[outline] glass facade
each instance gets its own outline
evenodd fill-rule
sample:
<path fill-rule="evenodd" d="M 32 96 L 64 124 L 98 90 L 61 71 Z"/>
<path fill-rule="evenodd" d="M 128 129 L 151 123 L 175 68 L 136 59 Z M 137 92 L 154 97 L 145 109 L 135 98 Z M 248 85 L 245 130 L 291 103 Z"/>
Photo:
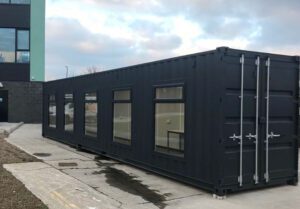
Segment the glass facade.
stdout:
<path fill-rule="evenodd" d="M 13 28 L 0 28 L 0 63 L 28 63 L 30 62 L 29 35 L 29 30 L 17 30 Z"/>
<path fill-rule="evenodd" d="M 98 118 L 97 120 L 98 115 L 98 111 L 97 94 L 95 93 L 87 93 L 85 96 L 85 135 L 88 136 L 96 138 L 97 136 L 98 130 L 97 132 Z"/>
<path fill-rule="evenodd" d="M 73 94 L 65 94 L 64 109 L 64 130 L 69 132 L 73 132 L 74 130 L 74 107 Z"/>
<path fill-rule="evenodd" d="M 185 104 L 183 98 L 183 87 L 169 87 L 165 88 L 156 88 L 155 107 L 155 150 L 161 152 L 182 156 L 183 156 L 184 152 L 184 146 L 185 124 Z"/>
<path fill-rule="evenodd" d="M 55 95 L 50 95 L 49 98 L 49 122 L 48 120 L 49 127 L 54 128 L 56 128 L 56 99 Z"/>
<path fill-rule="evenodd" d="M 119 91 L 115 91 L 114 94 L 114 104 L 113 125 L 113 141 L 116 142 L 130 145 L 131 143 L 131 119 L 132 121 L 131 114 L 131 94 L 130 90 L 123 90 Z"/>

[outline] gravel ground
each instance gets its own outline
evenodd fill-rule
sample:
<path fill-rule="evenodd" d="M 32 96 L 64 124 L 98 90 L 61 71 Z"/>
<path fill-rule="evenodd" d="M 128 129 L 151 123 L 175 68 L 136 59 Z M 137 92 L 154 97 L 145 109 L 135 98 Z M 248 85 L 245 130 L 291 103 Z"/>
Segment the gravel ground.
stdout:
<path fill-rule="evenodd" d="M 48 207 L 46 206 L 37 198 L 29 191 L 26 189 L 24 185 L 3 168 L 3 164 L 19 163 L 32 162 L 38 162 L 39 160 L 29 155 L 15 147 L 11 145 L 4 140 L 0 138 L 0 209 L 47 209 Z"/>

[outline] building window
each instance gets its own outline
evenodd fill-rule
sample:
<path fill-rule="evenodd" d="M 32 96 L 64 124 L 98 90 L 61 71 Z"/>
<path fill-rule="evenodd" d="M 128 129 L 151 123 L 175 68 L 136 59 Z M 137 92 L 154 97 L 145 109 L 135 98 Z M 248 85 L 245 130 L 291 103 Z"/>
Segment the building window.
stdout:
<path fill-rule="evenodd" d="M 129 90 L 121 90 L 119 91 L 114 91 L 114 104 L 113 125 L 113 141 L 116 142 L 129 145 L 131 144 L 131 120 L 132 122 L 131 116 L 131 91 Z"/>
<path fill-rule="evenodd" d="M 15 29 L 1 28 L 0 29 L 0 63 L 14 63 L 15 61 Z"/>
<path fill-rule="evenodd" d="M 29 63 L 30 61 L 30 44 L 29 38 L 30 40 L 29 30 L 18 30 L 11 28 L 0 28 L 0 63 Z"/>
<path fill-rule="evenodd" d="M 49 127 L 54 128 L 56 128 L 56 99 L 55 95 L 50 95 L 49 98 L 49 122 L 48 120 Z"/>
<path fill-rule="evenodd" d="M 65 94 L 64 103 L 64 130 L 69 132 L 73 132 L 74 130 L 74 107 L 73 94 Z"/>
<path fill-rule="evenodd" d="M 86 94 L 85 95 L 85 135 L 88 136 L 97 138 L 97 121 L 98 111 L 97 94 L 95 93 L 88 93 Z"/>
<path fill-rule="evenodd" d="M 0 4 L 30 4 L 30 0 L 0 0 Z"/>
<path fill-rule="evenodd" d="M 177 87 L 170 87 L 156 88 L 155 101 L 155 151 L 181 156 L 185 155 L 184 154 L 184 149 L 185 127 L 185 104 L 183 94 L 183 86 Z"/>

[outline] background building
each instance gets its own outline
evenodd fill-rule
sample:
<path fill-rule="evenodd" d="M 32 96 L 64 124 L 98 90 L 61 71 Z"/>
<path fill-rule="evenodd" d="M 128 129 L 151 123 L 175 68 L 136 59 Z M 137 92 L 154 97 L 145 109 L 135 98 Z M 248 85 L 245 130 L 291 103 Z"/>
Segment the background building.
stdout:
<path fill-rule="evenodd" d="M 42 115 L 41 107 L 42 103 L 42 85 L 45 75 L 45 0 L 0 0 L 0 88 L 0 122 L 6 121 L 11 122 L 19 122 L 21 121 L 31 123 L 40 122 Z"/>

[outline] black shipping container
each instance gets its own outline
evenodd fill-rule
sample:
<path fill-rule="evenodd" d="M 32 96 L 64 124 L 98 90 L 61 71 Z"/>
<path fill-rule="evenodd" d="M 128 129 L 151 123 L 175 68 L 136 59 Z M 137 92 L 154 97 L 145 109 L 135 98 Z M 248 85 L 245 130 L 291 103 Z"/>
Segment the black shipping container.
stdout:
<path fill-rule="evenodd" d="M 212 192 L 221 196 L 231 192 L 283 184 L 297 185 L 298 179 L 298 120 L 299 74 L 300 66 L 299 57 L 238 50 L 222 47 L 211 51 L 108 71 L 44 83 L 43 112 L 43 136 L 92 151 L 187 183 Z"/>

